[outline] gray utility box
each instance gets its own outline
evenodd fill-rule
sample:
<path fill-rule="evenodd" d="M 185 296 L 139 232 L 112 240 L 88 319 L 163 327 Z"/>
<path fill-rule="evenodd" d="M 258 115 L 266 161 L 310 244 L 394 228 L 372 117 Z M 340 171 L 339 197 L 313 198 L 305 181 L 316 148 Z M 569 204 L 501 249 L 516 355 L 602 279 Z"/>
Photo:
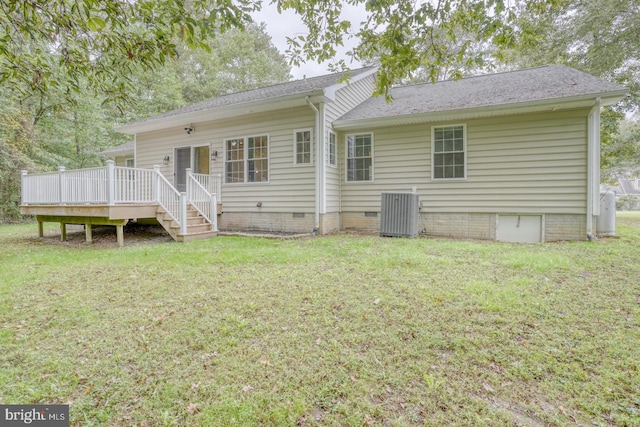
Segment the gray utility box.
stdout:
<path fill-rule="evenodd" d="M 419 207 L 419 194 L 414 192 L 404 192 L 392 193 L 382 192 L 381 198 L 380 236 L 405 237 L 418 237 Z"/>

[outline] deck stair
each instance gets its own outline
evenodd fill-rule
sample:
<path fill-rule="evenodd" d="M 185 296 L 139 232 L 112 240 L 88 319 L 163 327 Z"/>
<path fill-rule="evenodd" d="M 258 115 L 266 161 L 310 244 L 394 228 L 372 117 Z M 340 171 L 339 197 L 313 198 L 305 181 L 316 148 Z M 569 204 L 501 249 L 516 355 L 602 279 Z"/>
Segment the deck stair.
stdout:
<path fill-rule="evenodd" d="M 156 219 L 175 241 L 182 242 L 186 242 L 199 239 L 204 239 L 217 236 L 217 232 L 213 230 L 212 224 L 205 219 L 192 205 L 187 205 L 187 234 L 180 234 L 180 226 L 166 211 L 162 206 L 158 207 L 156 215 Z"/>

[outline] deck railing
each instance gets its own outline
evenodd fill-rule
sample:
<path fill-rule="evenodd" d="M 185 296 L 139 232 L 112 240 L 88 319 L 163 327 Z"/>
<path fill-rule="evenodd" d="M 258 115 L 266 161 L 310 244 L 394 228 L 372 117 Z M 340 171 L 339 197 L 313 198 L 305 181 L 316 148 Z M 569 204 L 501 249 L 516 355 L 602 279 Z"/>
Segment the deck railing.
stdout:
<path fill-rule="evenodd" d="M 198 182 L 209 193 L 217 195 L 218 202 L 221 202 L 221 188 L 222 178 L 220 174 L 216 175 L 200 174 L 194 173 L 190 173 L 192 179 Z"/>
<path fill-rule="evenodd" d="M 214 230 L 217 230 L 217 203 L 220 199 L 222 177 L 188 173 L 188 193 L 179 193 L 160 172 L 159 168 L 155 166 L 153 170 L 115 166 L 115 162 L 108 160 L 106 166 L 102 167 L 66 171 L 62 166 L 55 172 L 32 174 L 22 171 L 22 182 L 21 205 L 51 205 L 104 204 L 110 205 L 121 204 L 159 204 L 181 226 L 181 234 L 186 234 L 186 204 L 191 203 L 212 223 Z"/>
<path fill-rule="evenodd" d="M 217 224 L 217 195 L 215 191 L 211 193 L 211 189 L 215 187 L 215 182 L 213 179 L 205 181 L 201 178 L 209 176 L 200 174 L 193 174 L 189 168 L 186 172 L 187 178 L 187 190 L 188 200 L 205 219 L 212 224 L 213 231 L 218 231 Z M 208 188 L 204 185 L 209 184 Z M 209 177 L 213 178 L 217 177 Z"/>

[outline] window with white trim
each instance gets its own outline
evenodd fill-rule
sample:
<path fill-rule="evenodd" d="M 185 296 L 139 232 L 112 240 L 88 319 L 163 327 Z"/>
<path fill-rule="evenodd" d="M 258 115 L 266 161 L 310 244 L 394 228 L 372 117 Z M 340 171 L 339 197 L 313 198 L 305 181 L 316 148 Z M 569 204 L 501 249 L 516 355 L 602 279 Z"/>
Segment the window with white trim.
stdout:
<path fill-rule="evenodd" d="M 462 179 L 466 178 L 466 129 L 465 125 L 455 125 L 451 126 L 432 127 L 432 179 Z"/>
<path fill-rule="evenodd" d="M 268 136 L 265 135 L 240 138 L 236 138 L 225 140 L 225 183 L 266 182 L 269 180 L 268 167 Z"/>
<path fill-rule="evenodd" d="M 346 149 L 347 153 L 346 157 L 347 171 L 346 178 L 348 182 L 365 181 L 373 181 L 373 140 L 371 132 L 365 134 L 361 134 L 347 135 L 346 140 Z"/>
<path fill-rule="evenodd" d="M 295 164 L 301 165 L 302 164 L 312 164 L 312 142 L 311 144 L 312 136 L 312 129 L 306 129 L 304 130 L 299 130 L 294 132 L 295 138 Z"/>
<path fill-rule="evenodd" d="M 327 160 L 327 164 L 334 167 L 337 166 L 337 151 L 336 134 L 332 132 L 329 132 L 326 142 L 327 143 L 326 152 Z"/>

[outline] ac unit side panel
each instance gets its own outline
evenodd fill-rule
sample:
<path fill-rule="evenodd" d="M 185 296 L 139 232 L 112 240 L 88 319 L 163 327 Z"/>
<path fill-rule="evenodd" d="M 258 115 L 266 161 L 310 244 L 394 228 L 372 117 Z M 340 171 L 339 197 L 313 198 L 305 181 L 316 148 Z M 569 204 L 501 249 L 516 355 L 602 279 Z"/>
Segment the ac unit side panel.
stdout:
<path fill-rule="evenodd" d="M 381 198 L 381 208 L 380 231 L 380 236 L 403 237 L 416 237 L 418 234 L 419 210 L 419 194 L 415 193 L 382 193 Z"/>

